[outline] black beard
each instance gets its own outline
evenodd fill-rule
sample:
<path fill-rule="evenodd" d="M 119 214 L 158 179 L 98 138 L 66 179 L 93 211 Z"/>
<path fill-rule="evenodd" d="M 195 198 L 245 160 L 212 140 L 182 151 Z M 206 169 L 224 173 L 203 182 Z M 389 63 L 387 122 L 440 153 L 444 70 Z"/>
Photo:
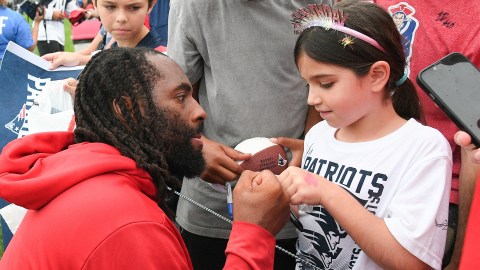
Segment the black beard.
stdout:
<path fill-rule="evenodd" d="M 160 138 L 163 141 L 166 148 L 165 157 L 171 174 L 174 175 L 181 180 L 183 176 L 190 178 L 201 175 L 205 167 L 205 161 L 201 150 L 196 150 L 192 144 L 192 138 L 201 132 L 203 128 L 203 123 L 201 123 L 195 130 L 185 123 L 181 121 L 179 116 L 175 111 L 164 109 L 158 109 L 157 111 L 160 122 L 166 123 L 164 124 L 165 129 L 161 131 Z"/>

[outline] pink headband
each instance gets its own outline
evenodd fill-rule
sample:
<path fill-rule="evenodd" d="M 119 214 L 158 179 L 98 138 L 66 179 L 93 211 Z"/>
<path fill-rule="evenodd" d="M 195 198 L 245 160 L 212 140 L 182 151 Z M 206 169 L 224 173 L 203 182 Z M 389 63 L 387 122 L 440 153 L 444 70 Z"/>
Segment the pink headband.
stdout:
<path fill-rule="evenodd" d="M 327 30 L 331 29 L 339 31 L 364 41 L 370 44 L 385 53 L 387 52 L 372 38 L 364 34 L 350 28 L 344 26 L 345 21 L 349 16 L 342 11 L 337 9 L 333 10 L 329 5 L 323 4 L 311 4 L 304 8 L 299 9 L 292 13 L 292 17 L 291 21 L 294 26 L 295 33 L 300 33 L 304 30 L 316 26 L 321 27 Z"/>

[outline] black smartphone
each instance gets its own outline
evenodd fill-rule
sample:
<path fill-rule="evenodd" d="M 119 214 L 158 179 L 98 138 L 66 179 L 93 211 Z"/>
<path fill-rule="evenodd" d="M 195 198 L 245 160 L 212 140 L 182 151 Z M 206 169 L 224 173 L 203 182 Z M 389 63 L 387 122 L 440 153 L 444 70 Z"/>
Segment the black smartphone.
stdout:
<path fill-rule="evenodd" d="M 454 52 L 446 56 L 429 66 L 420 71 L 416 79 L 418 84 L 461 130 L 465 131 L 472 137 L 472 141 L 475 146 L 480 147 L 480 71 L 467 57 L 460 53 Z"/>

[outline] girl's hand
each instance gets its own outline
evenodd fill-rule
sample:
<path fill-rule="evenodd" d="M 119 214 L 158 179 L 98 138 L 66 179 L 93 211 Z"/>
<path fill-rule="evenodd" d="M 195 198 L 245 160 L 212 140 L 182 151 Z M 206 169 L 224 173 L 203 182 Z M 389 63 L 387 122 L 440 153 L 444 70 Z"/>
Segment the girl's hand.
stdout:
<path fill-rule="evenodd" d="M 316 205 L 321 204 L 321 185 L 323 180 L 326 180 L 319 176 L 304 170 L 300 168 L 291 166 L 279 175 L 278 178 L 285 192 L 290 198 L 290 204 L 295 205 L 303 204 L 312 205 Z"/>
<path fill-rule="evenodd" d="M 289 166 L 293 166 L 300 167 L 302 159 L 304 143 L 304 141 L 300 139 L 295 139 L 283 137 L 279 137 L 277 138 L 271 138 L 271 141 L 274 143 L 281 145 L 281 146 L 289 148 L 292 153 L 292 158 L 289 162 Z"/>

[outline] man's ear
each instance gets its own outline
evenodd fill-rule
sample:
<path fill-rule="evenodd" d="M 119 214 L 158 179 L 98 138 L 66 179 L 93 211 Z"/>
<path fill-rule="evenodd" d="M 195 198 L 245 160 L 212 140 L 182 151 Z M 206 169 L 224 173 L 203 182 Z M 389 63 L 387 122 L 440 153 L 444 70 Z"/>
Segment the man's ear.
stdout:
<path fill-rule="evenodd" d="M 127 96 L 122 96 L 118 99 L 120 100 L 114 99 L 112 102 L 112 106 L 115 114 L 125 126 L 129 126 L 125 117 L 123 114 L 120 104 L 120 102 L 124 104 L 128 111 L 133 117 L 134 118 L 132 102 L 131 98 Z"/>
<path fill-rule="evenodd" d="M 388 82 L 390 74 L 390 68 L 389 64 L 385 61 L 376 61 L 370 68 L 368 75 L 369 81 L 372 87 L 372 91 L 378 92 L 384 90 L 386 85 Z"/>

